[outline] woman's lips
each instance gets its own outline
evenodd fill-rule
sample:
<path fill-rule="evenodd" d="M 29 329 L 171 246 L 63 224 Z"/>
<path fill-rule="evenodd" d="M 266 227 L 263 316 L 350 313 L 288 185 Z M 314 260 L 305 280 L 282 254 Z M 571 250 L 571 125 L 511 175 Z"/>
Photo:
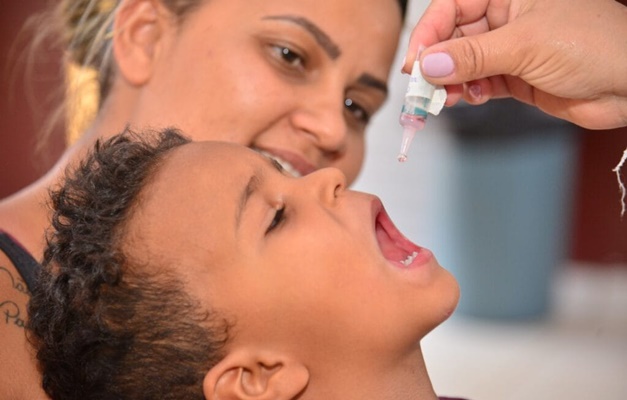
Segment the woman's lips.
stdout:
<path fill-rule="evenodd" d="M 382 253 L 385 258 L 397 267 L 404 269 L 421 266 L 429 261 L 432 257 L 432 253 L 427 249 L 418 246 L 406 238 L 395 226 L 387 214 L 380 201 L 377 200 L 375 206 L 375 216 L 374 221 L 376 238 Z"/>

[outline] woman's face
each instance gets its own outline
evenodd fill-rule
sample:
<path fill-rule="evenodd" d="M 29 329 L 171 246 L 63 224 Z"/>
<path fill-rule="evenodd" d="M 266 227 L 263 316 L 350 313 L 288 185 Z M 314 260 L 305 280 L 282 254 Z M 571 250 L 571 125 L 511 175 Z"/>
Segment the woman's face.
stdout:
<path fill-rule="evenodd" d="M 141 208 L 131 221 L 128 242 L 131 253 L 144 260 L 166 266 L 172 265 L 188 284 L 190 291 L 209 308 L 218 309 L 233 317 L 236 323 L 235 342 L 283 348 L 322 366 L 340 360 L 357 364 L 394 362 L 414 351 L 419 340 L 452 313 L 458 298 L 458 287 L 452 276 L 439 265 L 431 253 L 405 239 L 389 220 L 379 200 L 371 195 L 346 190 L 346 180 L 340 170 L 327 168 L 301 178 L 293 178 L 268 158 L 241 146 L 215 142 L 195 142 L 176 150 L 169 156 L 141 196 Z"/>
<path fill-rule="evenodd" d="M 267 0 L 256 2 L 241 0 L 207 0 L 196 10 L 190 13 L 176 30 L 165 31 L 157 62 L 150 80 L 142 89 L 140 99 L 130 123 L 176 125 L 196 140 L 222 140 L 241 144 L 267 152 L 279 160 L 289 170 L 304 175 L 320 168 L 332 166 L 343 170 L 350 184 L 356 177 L 363 162 L 365 129 L 369 119 L 382 105 L 386 98 L 386 85 L 401 29 L 400 7 L 395 0 Z"/>

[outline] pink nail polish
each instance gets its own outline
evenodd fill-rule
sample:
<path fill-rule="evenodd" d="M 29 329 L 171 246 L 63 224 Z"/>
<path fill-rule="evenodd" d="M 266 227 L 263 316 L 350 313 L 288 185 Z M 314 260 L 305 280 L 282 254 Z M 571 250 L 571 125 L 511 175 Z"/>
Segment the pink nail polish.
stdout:
<path fill-rule="evenodd" d="M 424 75 L 432 77 L 443 77 L 449 75 L 454 72 L 455 67 L 452 58 L 448 54 L 444 53 L 433 53 L 433 54 L 426 55 L 422 61 L 422 70 Z"/>
<path fill-rule="evenodd" d="M 481 100 L 482 94 L 482 90 L 480 85 L 474 84 L 468 88 L 468 90 L 471 96 L 476 100 Z"/>

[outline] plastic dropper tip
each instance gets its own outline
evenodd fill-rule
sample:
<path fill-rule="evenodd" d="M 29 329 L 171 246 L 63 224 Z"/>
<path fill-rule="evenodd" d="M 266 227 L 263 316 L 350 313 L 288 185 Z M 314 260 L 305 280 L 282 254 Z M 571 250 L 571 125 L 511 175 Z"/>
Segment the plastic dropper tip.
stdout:
<path fill-rule="evenodd" d="M 401 147 L 399 154 L 397 158 L 399 162 L 406 162 L 409 148 L 416 131 L 416 128 L 409 126 L 405 126 L 403 132 Z"/>

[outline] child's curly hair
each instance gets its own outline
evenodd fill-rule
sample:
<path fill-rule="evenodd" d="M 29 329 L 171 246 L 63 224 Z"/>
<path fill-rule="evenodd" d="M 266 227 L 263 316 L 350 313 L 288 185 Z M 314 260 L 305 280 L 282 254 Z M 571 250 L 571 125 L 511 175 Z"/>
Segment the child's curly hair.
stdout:
<path fill-rule="evenodd" d="M 223 350 L 228 338 L 229 324 L 225 318 L 200 306 L 197 301 L 186 293 L 182 282 L 155 261 L 136 262 L 125 256 L 121 246 L 125 240 L 126 221 L 132 217 L 140 193 L 169 152 L 190 141 L 174 130 L 167 129 L 154 134 L 126 132 L 104 142 L 98 142 L 93 150 L 58 189 L 52 192 L 53 217 L 42 269 L 29 305 L 28 335 L 36 349 L 46 393 L 54 399 L 203 399 L 202 384 L 205 373 L 223 357 Z"/>

